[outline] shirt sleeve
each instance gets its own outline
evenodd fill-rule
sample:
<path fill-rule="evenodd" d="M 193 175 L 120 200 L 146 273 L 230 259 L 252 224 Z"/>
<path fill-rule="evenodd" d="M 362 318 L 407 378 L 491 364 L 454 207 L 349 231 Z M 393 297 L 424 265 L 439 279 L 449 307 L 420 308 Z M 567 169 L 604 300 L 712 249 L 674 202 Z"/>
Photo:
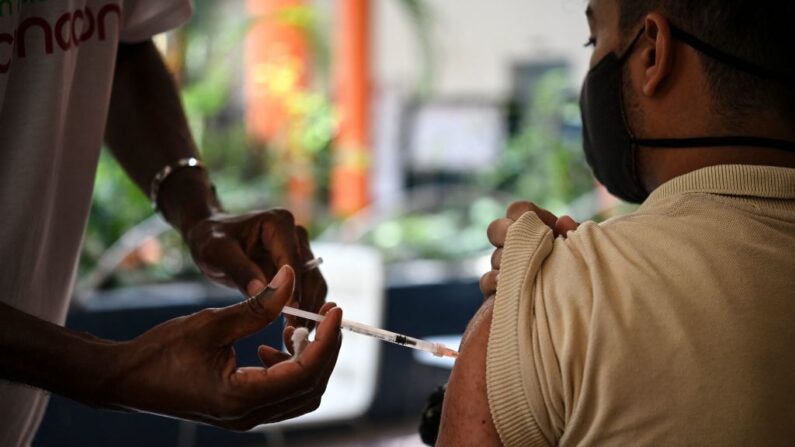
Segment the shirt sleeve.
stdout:
<path fill-rule="evenodd" d="M 554 444 L 554 435 L 544 401 L 546 383 L 545 366 L 538 364 L 538 356 L 534 355 L 534 343 L 538 339 L 532 335 L 536 329 L 532 322 L 535 283 L 542 264 L 552 250 L 554 238 L 550 229 L 533 212 L 527 212 L 510 227 L 504 250 L 487 351 L 486 377 L 488 400 L 492 418 L 501 440 L 505 446 L 545 446 Z"/>
<path fill-rule="evenodd" d="M 127 43 L 132 43 L 144 41 L 155 35 L 175 28 L 186 22 L 191 16 L 193 12 L 193 0 L 125 0 L 123 4 L 123 24 L 120 35 L 120 41 Z"/>

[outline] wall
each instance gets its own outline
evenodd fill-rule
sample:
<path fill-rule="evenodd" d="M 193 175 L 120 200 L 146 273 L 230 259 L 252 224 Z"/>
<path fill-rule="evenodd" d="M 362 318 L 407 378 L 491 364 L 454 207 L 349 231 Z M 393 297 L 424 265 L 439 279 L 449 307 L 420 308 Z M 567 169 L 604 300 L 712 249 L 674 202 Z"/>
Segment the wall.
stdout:
<path fill-rule="evenodd" d="M 589 36 L 584 13 L 587 0 L 425 0 L 424 4 L 428 7 L 432 32 L 431 40 L 436 68 L 433 90 L 436 95 L 447 97 L 470 96 L 503 99 L 510 93 L 512 65 L 518 61 L 539 60 L 562 57 L 572 65 L 572 87 L 577 89 L 586 71 L 590 52 L 582 46 Z M 417 46 L 416 32 L 400 4 L 400 0 L 377 0 L 373 13 L 373 66 L 375 85 L 408 88 L 420 76 L 422 59 Z"/>

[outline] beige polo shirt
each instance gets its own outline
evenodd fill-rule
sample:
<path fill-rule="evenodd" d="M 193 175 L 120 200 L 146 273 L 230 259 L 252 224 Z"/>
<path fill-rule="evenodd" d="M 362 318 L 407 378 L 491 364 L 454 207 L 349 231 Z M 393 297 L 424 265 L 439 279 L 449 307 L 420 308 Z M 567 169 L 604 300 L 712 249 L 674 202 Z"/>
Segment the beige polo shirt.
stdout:
<path fill-rule="evenodd" d="M 503 443 L 509 446 L 560 445 L 631 446 L 652 445 L 745 446 L 793 445 L 795 441 L 795 169 L 739 165 L 708 167 L 676 178 L 659 187 L 635 213 L 598 224 L 587 221 L 565 239 L 553 239 L 551 232 L 532 212 L 524 215 L 508 231 L 487 354 L 487 390 L 492 417 Z"/>

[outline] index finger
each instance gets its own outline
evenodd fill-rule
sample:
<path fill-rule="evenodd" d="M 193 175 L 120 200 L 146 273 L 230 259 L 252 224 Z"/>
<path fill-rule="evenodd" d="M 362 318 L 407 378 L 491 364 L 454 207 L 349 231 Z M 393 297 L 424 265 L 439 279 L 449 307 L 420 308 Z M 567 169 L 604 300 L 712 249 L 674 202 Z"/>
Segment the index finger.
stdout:
<path fill-rule="evenodd" d="M 508 229 L 514 222 L 514 220 L 507 218 L 501 218 L 491 222 L 487 229 L 487 238 L 492 245 L 499 248 L 504 246 L 507 235 Z"/>
<path fill-rule="evenodd" d="M 341 337 L 340 332 L 342 317 L 342 310 L 336 307 L 326 311 L 324 320 L 318 324 L 314 340 L 294 359 L 302 368 L 306 368 L 315 373 L 315 368 L 319 367 L 321 372 L 326 369 L 322 367 L 334 357 L 339 348 L 340 340 Z"/>
<path fill-rule="evenodd" d="M 295 293 L 300 304 L 302 297 L 302 290 L 303 270 L 296 232 L 295 220 L 289 211 L 281 209 L 275 209 L 267 212 L 262 225 L 261 238 L 265 247 L 277 269 L 285 265 L 289 265 L 294 268 L 296 283 Z"/>
<path fill-rule="evenodd" d="M 287 399 L 309 393 L 318 387 L 323 386 L 322 379 L 330 362 L 335 358 L 340 346 L 340 328 L 342 312 L 339 308 L 334 308 L 327 313 L 325 319 L 318 326 L 315 338 L 295 360 L 278 363 L 269 369 L 259 368 L 239 368 L 233 375 L 232 379 L 245 395 L 259 401 L 271 404 Z"/>
<path fill-rule="evenodd" d="M 531 202 L 525 201 L 519 201 L 511 203 L 507 210 L 506 216 L 510 219 L 516 221 L 525 213 L 531 211 L 536 213 L 540 220 L 550 228 L 554 230 L 555 225 L 557 221 L 557 216 Z"/>
<path fill-rule="evenodd" d="M 310 246 L 308 233 L 305 228 L 300 225 L 296 227 L 296 234 L 298 242 L 299 253 L 303 263 L 302 267 L 307 267 L 304 271 L 302 287 L 303 296 L 301 298 L 300 307 L 311 312 L 318 312 L 325 300 L 327 293 L 327 285 L 320 269 L 317 265 L 311 266 L 306 266 L 306 262 L 315 259 Z"/>

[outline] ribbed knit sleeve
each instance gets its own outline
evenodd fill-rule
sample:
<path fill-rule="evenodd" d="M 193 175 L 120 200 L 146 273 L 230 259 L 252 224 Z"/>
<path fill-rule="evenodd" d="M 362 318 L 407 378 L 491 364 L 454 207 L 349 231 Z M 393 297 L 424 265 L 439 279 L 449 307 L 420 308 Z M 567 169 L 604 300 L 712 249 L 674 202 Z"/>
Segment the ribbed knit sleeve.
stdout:
<path fill-rule="evenodd" d="M 522 344 L 531 343 L 530 315 L 532 311 L 531 294 L 523 294 L 532 284 L 541 265 L 553 247 L 553 233 L 533 212 L 527 212 L 510 227 L 503 253 L 487 352 L 487 392 L 491 415 L 501 440 L 505 446 L 521 446 L 525 447 L 549 445 L 530 406 L 530 399 L 539 398 L 528 385 L 533 379 L 532 362 L 522 356 Z"/>

